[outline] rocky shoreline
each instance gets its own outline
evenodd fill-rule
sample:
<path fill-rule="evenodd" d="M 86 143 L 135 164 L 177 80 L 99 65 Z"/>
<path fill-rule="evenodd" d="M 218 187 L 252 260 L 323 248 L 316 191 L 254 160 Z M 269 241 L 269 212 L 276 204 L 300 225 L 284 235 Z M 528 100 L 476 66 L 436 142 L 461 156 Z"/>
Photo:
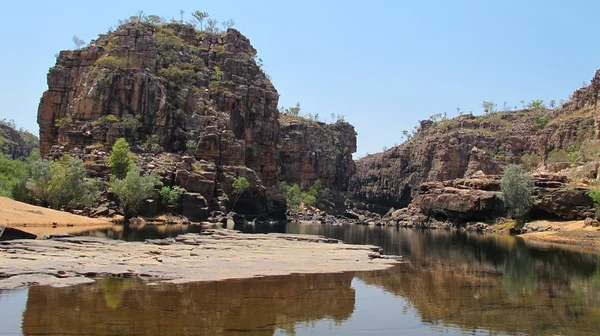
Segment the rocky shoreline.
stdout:
<path fill-rule="evenodd" d="M 210 229 L 198 234 L 186 234 L 173 238 L 132 242 L 86 237 L 68 237 L 43 240 L 16 240 L 0 242 L 0 290 L 33 285 L 46 285 L 61 287 L 93 282 L 93 278 L 135 277 L 150 281 L 165 281 L 173 283 L 200 281 L 212 281 L 236 278 L 247 278 L 298 273 L 328 273 L 385 269 L 399 262 L 399 257 L 382 256 L 380 247 L 364 245 L 349 245 L 337 240 L 318 236 L 283 234 L 243 234 L 236 231 L 220 229 Z"/>

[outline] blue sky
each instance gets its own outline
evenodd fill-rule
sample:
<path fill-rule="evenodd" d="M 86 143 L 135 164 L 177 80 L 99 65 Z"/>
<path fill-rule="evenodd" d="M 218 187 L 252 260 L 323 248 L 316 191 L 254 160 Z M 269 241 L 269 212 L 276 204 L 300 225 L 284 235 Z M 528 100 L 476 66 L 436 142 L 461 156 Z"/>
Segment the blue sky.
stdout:
<path fill-rule="evenodd" d="M 3 46 L 0 55 L 0 118 L 14 119 L 19 126 L 37 133 L 36 115 L 39 99 L 46 88 L 46 74 L 55 61 L 54 55 L 60 50 L 73 48 L 71 37 L 75 34 L 88 41 L 138 10 L 167 17 L 178 17 L 180 8 L 189 12 L 199 9 L 220 20 L 234 19 L 239 30 L 251 40 L 281 96 L 280 105 L 290 106 L 300 101 L 303 111 L 329 118 L 331 113 L 345 115 L 346 120 L 354 124 L 358 133 L 358 157 L 401 142 L 401 130 L 411 130 L 418 121 L 436 113 L 447 112 L 449 116 L 456 116 L 456 107 L 479 114 L 483 99 L 515 106 L 522 100 L 545 99 L 565 99 L 585 81 L 589 82 L 600 65 L 600 46 L 595 35 L 600 29 L 600 1 L 557 1 L 553 0 L 503 1 L 403 1 L 399 0 L 343 1 L 208 1 L 122 1 L 105 0 L 100 2 L 68 1 L 0 1 L 0 40 Z"/>

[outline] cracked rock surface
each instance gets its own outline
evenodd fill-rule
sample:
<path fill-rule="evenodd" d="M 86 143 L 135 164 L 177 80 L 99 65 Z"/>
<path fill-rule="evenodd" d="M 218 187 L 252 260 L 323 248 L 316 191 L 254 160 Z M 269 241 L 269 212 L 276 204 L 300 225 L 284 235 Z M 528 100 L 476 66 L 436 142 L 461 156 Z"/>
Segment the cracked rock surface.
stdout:
<path fill-rule="evenodd" d="M 198 281 L 211 281 L 235 278 L 245 278 L 296 273 L 331 273 L 336 272 L 378 270 L 387 268 L 398 261 L 373 256 L 381 251 L 375 246 L 345 244 L 337 240 L 318 236 L 283 234 L 242 234 L 235 230 L 207 230 L 200 234 L 185 234 L 173 238 L 140 242 L 129 242 L 89 237 L 70 237 L 45 240 L 15 240 L 0 243 L 0 290 L 32 285 L 46 285 L 61 287 L 90 282 L 95 278 L 118 277 L 138 277 L 143 279 L 179 283 Z"/>

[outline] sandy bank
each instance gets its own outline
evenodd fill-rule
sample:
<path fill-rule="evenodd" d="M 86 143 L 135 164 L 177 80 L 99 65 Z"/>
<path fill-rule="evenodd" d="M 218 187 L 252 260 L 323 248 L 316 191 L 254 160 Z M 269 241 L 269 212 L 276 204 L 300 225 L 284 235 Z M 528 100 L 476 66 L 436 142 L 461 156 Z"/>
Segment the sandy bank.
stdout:
<path fill-rule="evenodd" d="M 343 244 L 335 240 L 316 236 L 281 234 L 243 234 L 228 230 L 209 230 L 203 234 L 185 234 L 174 238 L 150 242 L 129 242 L 87 237 L 60 238 L 49 240 L 20 240 L 0 242 L 0 289 L 12 288 L 36 284 L 56 286 L 66 286 L 94 281 L 93 277 L 139 277 L 144 279 L 174 282 L 210 281 L 237 278 L 246 278 L 297 273 L 327 273 L 349 271 L 361 271 L 385 269 L 398 261 L 371 257 L 380 255 L 373 246 Z"/>
<path fill-rule="evenodd" d="M 69 213 L 36 206 L 12 200 L 4 197 L 0 197 L 0 226 L 14 227 L 24 231 L 38 235 L 43 235 L 61 233 L 74 233 L 84 230 L 88 230 L 111 226 L 111 221 L 100 219 L 94 219 Z M 55 228 L 51 227 L 56 223 Z"/>
<path fill-rule="evenodd" d="M 550 230 L 542 232 L 535 232 L 523 234 L 518 236 L 527 240 L 554 244 L 565 247 L 591 250 L 596 251 L 600 251 L 600 227 L 584 226 L 584 221 L 568 221 L 564 222 L 544 221 L 538 221 L 529 226 L 534 226 L 550 227 Z"/>

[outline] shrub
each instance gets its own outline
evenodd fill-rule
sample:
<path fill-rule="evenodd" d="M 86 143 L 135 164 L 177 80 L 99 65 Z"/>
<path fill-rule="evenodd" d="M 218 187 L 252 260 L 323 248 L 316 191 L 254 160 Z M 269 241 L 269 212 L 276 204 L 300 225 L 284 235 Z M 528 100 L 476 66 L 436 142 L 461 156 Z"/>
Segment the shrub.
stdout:
<path fill-rule="evenodd" d="M 250 185 L 248 179 L 245 177 L 239 177 L 237 178 L 236 178 L 232 185 L 234 190 L 234 191 L 237 195 L 236 199 L 232 207 L 232 211 L 234 209 L 236 204 L 240 197 L 245 191 L 249 189 Z"/>
<path fill-rule="evenodd" d="M 537 117 L 533 124 L 534 129 L 542 129 L 546 127 L 550 120 L 550 118 L 546 116 Z"/>
<path fill-rule="evenodd" d="M 66 116 L 62 118 L 56 119 L 54 124 L 55 124 L 56 127 L 60 127 L 64 125 L 65 124 L 72 123 L 74 120 L 72 116 L 70 115 L 66 115 Z"/>
<path fill-rule="evenodd" d="M 102 56 L 96 60 L 94 64 L 98 67 L 101 68 L 114 70 L 115 69 L 124 69 L 128 67 L 128 60 L 124 58 L 120 58 L 113 56 Z"/>
<path fill-rule="evenodd" d="M 111 179 L 110 192 L 114 193 L 119 199 L 119 205 L 125 217 L 125 222 L 128 222 L 130 218 L 136 214 L 139 209 L 142 202 L 146 199 L 155 197 L 156 193 L 155 187 L 162 185 L 158 176 L 155 172 L 146 175 L 142 175 L 139 168 L 135 164 L 131 164 L 128 169 L 127 173 L 123 179 L 115 178 Z"/>
<path fill-rule="evenodd" d="M 118 179 L 123 179 L 127 174 L 131 165 L 133 164 L 132 160 L 130 157 L 130 148 L 128 142 L 123 138 L 119 138 L 115 143 L 112 148 L 112 152 L 109 161 L 111 169 L 112 175 Z"/>
<path fill-rule="evenodd" d="M 546 107 L 543 100 L 534 100 L 527 104 L 525 108 L 529 110 L 536 110 L 544 108 L 546 108 Z"/>
<path fill-rule="evenodd" d="M 566 162 L 570 162 L 570 158 L 568 152 L 562 149 L 554 149 L 549 153 L 546 161 L 548 164 L 552 164 Z"/>
<path fill-rule="evenodd" d="M 502 190 L 501 198 L 503 199 L 508 215 L 519 222 L 523 220 L 529 211 L 533 203 L 531 195 L 534 183 L 527 171 L 519 165 L 511 164 L 506 167 L 502 178 L 500 182 L 501 192 Z"/>
<path fill-rule="evenodd" d="M 533 169 L 537 168 L 542 161 L 542 157 L 537 154 L 534 153 L 530 154 L 526 154 L 521 157 L 521 161 L 525 168 L 529 170 L 533 170 Z"/>
<path fill-rule="evenodd" d="M 185 189 L 177 186 L 171 187 L 164 186 L 159 192 L 161 199 L 163 205 L 168 208 L 171 207 L 177 207 L 185 190 Z"/>
<path fill-rule="evenodd" d="M 0 196 L 12 197 L 13 189 L 19 182 L 22 178 L 26 171 L 26 162 L 19 160 L 11 160 L 0 152 Z"/>
<path fill-rule="evenodd" d="M 600 218 L 600 189 L 593 189 L 589 191 L 588 190 L 587 194 L 593 201 L 596 212 L 596 218 Z"/>
<path fill-rule="evenodd" d="M 92 205 L 100 196 L 98 189 L 98 181 L 86 178 L 86 170 L 82 160 L 65 154 L 59 159 L 53 162 L 50 166 L 50 179 L 45 187 L 47 188 L 46 194 L 48 197 L 47 201 L 52 209 L 59 209 L 63 207 L 79 208 Z"/>
<path fill-rule="evenodd" d="M 13 186 L 12 194 L 16 200 L 32 203 L 33 202 L 48 205 L 55 209 L 59 209 L 63 207 L 79 208 L 93 204 L 99 198 L 98 181 L 86 178 L 86 170 L 82 160 L 66 154 L 56 161 L 44 160 L 37 158 L 30 159 L 20 181 Z"/>
<path fill-rule="evenodd" d="M 280 182 L 279 189 L 285 197 L 287 201 L 288 208 L 296 211 L 299 210 L 302 203 L 312 206 L 316 206 L 318 202 L 327 197 L 329 193 L 329 189 L 323 188 L 320 180 L 317 180 L 310 188 L 303 190 L 296 184 L 289 184 L 285 182 Z"/>
<path fill-rule="evenodd" d="M 213 49 L 213 51 L 217 54 L 215 55 L 220 55 L 225 52 L 225 49 L 223 45 L 216 45 Z"/>
<path fill-rule="evenodd" d="M 279 190 L 280 190 L 286 199 L 288 208 L 296 211 L 299 210 L 302 202 L 302 193 L 300 187 L 296 184 L 291 185 L 285 182 L 281 182 L 279 186 Z"/>

